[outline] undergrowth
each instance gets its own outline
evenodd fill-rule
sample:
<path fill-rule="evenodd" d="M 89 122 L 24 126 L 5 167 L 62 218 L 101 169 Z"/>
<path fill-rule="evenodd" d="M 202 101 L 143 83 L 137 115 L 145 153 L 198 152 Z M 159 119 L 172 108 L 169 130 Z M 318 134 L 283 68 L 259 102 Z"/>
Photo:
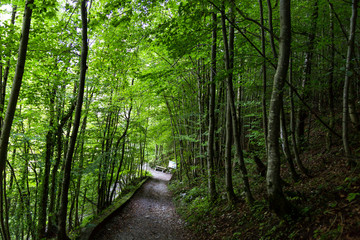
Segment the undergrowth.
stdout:
<path fill-rule="evenodd" d="M 174 196 L 174 201 L 178 212 L 186 221 L 188 226 L 198 234 L 198 239 L 220 239 L 227 240 L 244 239 L 255 240 L 296 239 L 319 239 L 323 240 L 338 239 L 360 239 L 360 179 L 359 170 L 349 168 L 345 159 L 338 154 L 341 147 L 333 148 L 331 152 L 326 152 L 318 139 L 313 139 L 314 144 L 310 150 L 305 151 L 301 156 L 305 165 L 311 170 L 312 177 L 304 177 L 298 182 L 293 182 L 285 162 L 282 166 L 282 177 L 290 185 L 283 188 L 285 194 L 290 203 L 297 208 L 298 214 L 297 219 L 279 219 L 268 207 L 266 199 L 266 192 L 265 179 L 256 173 L 256 167 L 248 159 L 247 163 L 253 194 L 257 201 L 251 206 L 245 203 L 242 188 L 241 177 L 238 171 L 234 171 L 234 180 L 235 192 L 238 197 L 236 205 L 228 205 L 226 198 L 225 184 L 221 173 L 216 180 L 219 197 L 213 204 L 210 200 L 207 193 L 207 180 L 204 176 L 196 178 L 191 184 L 182 182 L 174 179 L 169 186 Z"/>

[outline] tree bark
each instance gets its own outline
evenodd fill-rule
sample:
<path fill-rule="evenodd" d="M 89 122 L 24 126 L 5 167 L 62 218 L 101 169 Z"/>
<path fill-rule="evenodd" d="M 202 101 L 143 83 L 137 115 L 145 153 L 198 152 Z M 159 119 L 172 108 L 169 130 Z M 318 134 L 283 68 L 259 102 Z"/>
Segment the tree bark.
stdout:
<path fill-rule="evenodd" d="M 270 43 L 273 54 L 273 57 L 276 59 L 278 56 L 275 46 L 274 39 L 273 25 L 272 20 L 272 11 L 271 0 L 267 0 L 268 12 L 269 29 L 271 34 L 270 35 Z"/>
<path fill-rule="evenodd" d="M 230 102 L 230 98 L 228 95 L 227 99 L 226 120 L 226 135 L 225 156 L 225 179 L 226 187 L 227 199 L 229 204 L 234 204 L 236 199 L 233 187 L 232 174 L 232 140 L 233 140 L 231 112 Z"/>
<path fill-rule="evenodd" d="M 12 51 L 10 51 L 6 65 L 4 72 L 3 79 L 2 81 L 2 74 L 0 74 L 1 77 L 0 78 L 1 85 L 0 92 L 0 115 L 1 113 L 0 120 L 0 130 L 2 129 L 3 119 L 2 112 L 3 114 L 5 102 L 6 89 L 8 78 L 9 73 L 10 69 L 10 63 L 11 55 Z M 15 21 L 17 6 L 15 5 L 13 5 L 11 20 L 11 23 L 12 27 L 15 23 Z M 1 66 L 0 64 L 1 68 L 0 70 L 2 71 L 2 64 Z"/>
<path fill-rule="evenodd" d="M 71 167 L 75 145 L 79 128 L 84 94 L 85 78 L 86 77 L 88 48 L 87 35 L 87 13 L 86 4 L 87 0 L 82 0 L 81 5 L 82 34 L 82 47 L 81 51 L 80 74 L 80 78 L 78 91 L 78 95 L 76 107 L 73 127 L 69 145 L 67 151 L 65 162 L 64 173 L 61 192 L 61 205 L 59 211 L 59 222 L 57 239 L 60 240 L 69 239 L 66 232 L 66 221 L 68 198 L 68 194 L 70 182 L 71 171 Z"/>
<path fill-rule="evenodd" d="M 355 38 L 357 15 L 358 0 L 352 0 L 352 14 L 350 22 L 350 28 L 348 45 L 347 52 L 345 71 L 345 76 L 343 94 L 343 108 L 342 131 L 342 137 L 345 154 L 348 159 L 348 165 L 354 165 L 355 163 L 351 158 L 352 153 L 349 145 L 348 134 L 348 130 L 349 108 L 349 91 L 351 83 L 352 77 L 354 75 L 353 70 L 353 65 L 352 63 L 354 54 Z"/>
<path fill-rule="evenodd" d="M 244 189 L 246 194 L 246 200 L 251 204 L 255 201 L 252 195 L 248 178 L 247 170 L 245 164 L 240 139 L 240 134 L 237 117 L 236 111 L 234 94 L 233 85 L 233 73 L 232 75 L 233 67 L 233 60 L 234 46 L 233 44 L 234 30 L 231 24 L 229 38 L 229 42 L 228 44 L 226 29 L 225 16 L 225 12 L 224 7 L 221 13 L 221 17 L 223 37 L 225 58 L 225 67 L 227 74 L 227 89 L 228 95 L 230 102 L 232 122 L 233 129 L 234 141 L 236 149 L 237 157 L 239 160 L 240 168 L 244 185 Z"/>
<path fill-rule="evenodd" d="M 330 32 L 331 43 L 329 51 L 330 51 L 330 62 L 328 84 L 328 99 L 330 114 L 330 119 L 329 126 L 330 128 L 334 128 L 335 115 L 334 100 L 334 96 L 333 85 L 334 79 L 335 59 L 335 54 L 334 33 L 334 28 L 333 11 L 329 3 L 330 19 L 330 24 L 329 28 Z M 332 132 L 328 129 L 327 135 L 327 139 L 326 143 L 327 149 L 329 152 L 332 145 Z"/>
<path fill-rule="evenodd" d="M 280 175 L 280 157 L 279 144 L 280 122 L 280 111 L 283 94 L 283 88 L 288 69 L 291 43 L 291 27 L 290 0 L 280 0 L 280 33 L 279 54 L 278 63 L 275 75 L 269 111 L 268 134 L 268 153 L 267 176 L 266 180 L 269 206 L 278 216 L 282 217 L 291 214 L 291 205 L 286 199 L 283 193 Z"/>
<path fill-rule="evenodd" d="M 10 134 L 15 113 L 23 77 L 25 66 L 28 44 L 30 27 L 31 23 L 32 10 L 34 1 L 32 0 L 26 0 L 23 20 L 19 50 L 16 68 L 11 91 L 8 104 L 3 126 L 2 127 L 0 141 L 0 179 L 3 179 L 3 176 L 7 159 L 8 146 Z M 5 240 L 10 239 L 5 228 L 6 228 L 7 223 L 4 223 L 3 211 L 1 211 L 0 216 L 0 223 L 1 231 Z M 2 209 L 4 199 L 3 198 L 3 193 L 0 196 L 0 204 Z M 4 186 L 0 186 L 1 190 Z M 3 182 L 0 183 L 3 185 Z"/>
<path fill-rule="evenodd" d="M 289 164 L 289 166 L 293 180 L 293 181 L 297 182 L 299 180 L 299 176 L 297 172 L 296 171 L 293 160 L 292 158 L 288 140 L 288 136 L 287 131 L 285 113 L 283 103 L 284 102 L 281 102 L 280 119 L 281 134 L 283 149 L 284 154 L 286 159 Z"/>
<path fill-rule="evenodd" d="M 16 109 L 17 102 L 20 91 L 23 76 L 25 67 L 26 57 L 28 44 L 31 19 L 33 4 L 34 0 L 27 0 L 25 7 L 23 21 L 21 37 L 18 57 L 16 69 L 8 104 L 4 122 L 1 133 L 0 146 L 0 174 L 2 174 L 4 170 L 7 157 L 8 142 L 9 140 L 12 124 L 14 117 Z"/>
<path fill-rule="evenodd" d="M 78 144 L 81 145 L 77 148 L 80 148 L 79 153 L 79 163 L 78 167 L 79 171 L 78 176 L 76 182 L 76 186 L 74 199 L 75 203 L 75 227 L 77 227 L 80 223 L 78 215 L 79 203 L 79 198 L 81 187 L 82 178 L 83 172 L 84 159 L 84 155 L 85 133 L 87 125 L 87 118 L 89 110 L 89 107 L 91 99 L 89 99 L 86 103 L 85 112 L 86 112 L 81 125 L 80 132 L 80 139 Z"/>
<path fill-rule="evenodd" d="M 308 39 L 307 46 L 307 50 L 305 54 L 304 67 L 302 85 L 303 92 L 301 97 L 306 100 L 308 97 L 307 88 L 306 88 L 311 78 L 313 55 L 315 39 L 317 26 L 318 10 L 318 0 L 315 0 L 313 12 L 311 18 L 311 26 Z M 297 122 L 296 131 L 297 129 L 297 145 L 302 147 L 305 142 L 305 121 L 309 113 L 301 105 L 298 111 Z"/>
<path fill-rule="evenodd" d="M 51 96 L 50 101 L 50 112 L 49 129 L 46 136 L 45 159 L 45 167 L 41 184 L 39 211 L 38 221 L 37 236 L 40 240 L 45 237 L 46 226 L 47 210 L 48 203 L 49 185 L 51 161 L 53 155 L 54 143 L 54 105 L 56 93 L 56 89 L 55 84 L 50 95 Z"/>
<path fill-rule="evenodd" d="M 214 147 L 215 125 L 215 104 L 216 104 L 215 100 L 216 92 L 216 53 L 217 43 L 216 45 L 217 39 L 217 13 L 212 13 L 213 28 L 212 35 L 211 61 L 210 85 L 210 90 L 209 113 L 209 123 L 208 146 L 207 170 L 208 174 L 208 189 L 210 198 L 212 202 L 215 201 L 217 195 L 216 190 L 214 171 Z"/>
<path fill-rule="evenodd" d="M 132 108 L 132 104 L 127 115 L 126 126 L 124 131 L 120 138 L 118 139 L 117 146 L 119 145 L 121 140 L 123 140 L 122 150 L 121 155 L 119 166 L 117 171 L 113 189 L 110 195 L 110 199 L 113 199 L 113 197 L 115 194 L 116 190 L 116 186 L 118 182 L 120 175 L 123 163 L 124 156 L 125 152 L 125 147 L 126 141 L 125 141 L 130 122 Z M 117 157 L 118 148 L 115 149 L 114 157 Z"/>
<path fill-rule="evenodd" d="M 295 161 L 302 173 L 303 173 L 308 176 L 309 176 L 308 171 L 304 166 L 300 158 L 300 157 L 296 140 L 296 136 L 295 134 L 296 130 L 295 115 L 295 107 L 293 95 L 293 88 L 290 87 L 289 91 L 290 99 L 291 110 L 290 115 L 290 120 L 291 138 L 292 148 L 293 150 Z M 293 76 L 292 71 L 292 58 L 290 61 L 290 68 L 289 79 L 289 83 L 292 84 L 292 80 Z"/>
<path fill-rule="evenodd" d="M 267 133 L 268 129 L 267 120 L 267 112 L 266 99 L 267 81 L 267 77 L 266 58 L 263 58 L 262 69 L 263 90 L 262 95 L 262 106 L 263 124 L 265 143 L 266 153 L 267 151 Z M 266 56 L 266 45 L 265 32 L 264 28 L 261 28 L 261 34 L 262 50 L 263 56 Z M 260 23 L 262 26 L 264 25 L 263 8 L 262 0 L 259 0 L 260 14 Z"/>

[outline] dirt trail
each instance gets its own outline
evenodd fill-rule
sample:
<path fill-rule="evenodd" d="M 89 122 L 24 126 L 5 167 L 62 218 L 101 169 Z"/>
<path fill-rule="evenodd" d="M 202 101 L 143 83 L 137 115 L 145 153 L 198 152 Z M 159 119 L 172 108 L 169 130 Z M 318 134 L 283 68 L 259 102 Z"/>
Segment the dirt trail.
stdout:
<path fill-rule="evenodd" d="M 184 228 L 184 223 L 175 211 L 175 209 L 171 199 L 171 195 L 168 189 L 167 184 L 172 175 L 154 171 L 152 171 L 153 177 L 146 182 L 126 205 L 121 209 L 117 215 L 110 219 L 104 224 L 102 229 L 96 233 L 96 235 L 90 239 L 97 240 L 148 240 L 152 239 L 169 240 L 177 240 L 196 239 L 193 235 Z"/>

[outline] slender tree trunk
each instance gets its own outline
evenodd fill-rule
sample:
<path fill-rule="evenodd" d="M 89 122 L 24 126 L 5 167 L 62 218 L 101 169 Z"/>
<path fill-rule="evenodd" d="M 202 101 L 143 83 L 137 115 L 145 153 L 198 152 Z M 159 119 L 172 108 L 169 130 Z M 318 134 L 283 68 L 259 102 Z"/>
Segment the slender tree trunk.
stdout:
<path fill-rule="evenodd" d="M 297 172 L 296 171 L 293 160 L 292 158 L 288 140 L 288 136 L 287 132 L 286 123 L 285 113 L 284 109 L 283 102 L 281 102 L 281 112 L 280 121 L 282 141 L 283 147 L 283 151 L 286 159 L 289 164 L 293 180 L 293 181 L 297 182 L 299 180 L 299 176 Z"/>
<path fill-rule="evenodd" d="M 126 136 L 130 121 L 132 106 L 131 106 L 128 112 L 127 120 L 125 129 L 123 133 L 116 143 L 116 146 L 114 156 L 113 154 L 114 159 L 117 158 L 118 148 L 118 147 L 120 144 L 121 140 L 123 140 L 122 151 L 119 166 L 116 175 L 114 183 L 114 185 L 109 198 L 111 202 L 116 192 L 116 187 L 119 180 L 120 175 L 123 163 L 125 149 L 125 145 L 126 141 L 125 140 Z"/>
<path fill-rule="evenodd" d="M 30 162 L 29 155 L 29 146 L 28 142 L 24 142 L 23 146 L 24 150 L 23 149 L 24 156 L 24 160 L 25 160 L 22 167 L 22 173 L 20 185 L 23 190 L 23 191 L 20 197 L 21 197 L 21 208 L 22 212 L 21 214 L 25 219 L 25 224 L 23 225 L 27 226 L 23 229 L 28 232 L 26 233 L 29 235 L 33 235 L 32 232 L 33 231 L 32 226 L 33 226 L 32 221 L 32 216 L 30 213 L 30 208 L 29 210 L 30 204 L 30 200 L 29 202 L 30 196 L 30 192 L 29 183 L 28 178 L 29 180 L 29 160 Z"/>
<path fill-rule="evenodd" d="M 1 233 L 2 239 L 6 240 L 10 239 L 10 236 L 8 234 L 8 230 L 6 227 L 7 223 L 6 222 L 5 215 L 4 202 L 6 201 L 5 196 L 5 191 L 6 191 L 5 187 L 4 178 L 5 172 L 3 172 L 1 176 L 0 183 L 0 206 L 1 228 Z"/>
<path fill-rule="evenodd" d="M 68 194 L 70 183 L 71 171 L 71 167 L 74 150 L 78 131 L 80 123 L 81 113 L 84 93 L 85 79 L 87 67 L 86 61 L 87 61 L 88 48 L 87 35 L 87 13 L 86 4 L 87 0 L 82 0 L 81 5 L 82 32 L 82 46 L 81 53 L 80 74 L 80 78 L 78 91 L 78 95 L 73 126 L 72 133 L 65 160 L 65 164 L 63 180 L 62 187 L 61 200 L 61 204 L 59 212 L 59 231 L 56 239 L 60 240 L 69 239 L 66 232 L 66 221 L 68 198 Z"/>
<path fill-rule="evenodd" d="M 29 5 L 33 5 L 33 0 L 27 0 L 25 7 L 23 21 L 22 30 L 17 63 L 16 69 L 11 92 L 9 99 L 3 127 L 2 127 L 0 143 L 0 174 L 2 174 L 4 170 L 7 157 L 8 144 L 13 120 L 16 109 L 17 102 L 20 91 L 23 76 L 25 67 L 26 58 L 29 36 L 30 25 L 31 21 L 32 9 Z"/>
<path fill-rule="evenodd" d="M 48 222 L 47 226 L 48 231 L 47 231 L 49 235 L 54 235 L 57 230 L 55 225 L 55 221 L 56 217 L 55 215 L 56 195 L 57 197 L 56 190 L 58 185 L 57 180 L 57 173 L 60 165 L 62 154 L 63 145 L 62 136 L 62 128 L 58 127 L 56 134 L 56 145 L 57 157 L 56 155 L 55 163 L 51 172 L 51 181 L 50 196 L 50 200 L 48 212 Z"/>
<path fill-rule="evenodd" d="M 280 158 L 279 143 L 280 121 L 280 117 L 281 103 L 283 95 L 283 88 L 288 69 L 291 43 L 291 27 L 290 0 L 280 0 L 280 32 L 279 55 L 277 67 L 275 75 L 269 111 L 268 136 L 268 153 L 267 176 L 266 180 L 267 182 L 267 188 L 269 205 L 270 209 L 274 210 L 277 215 L 281 217 L 291 214 L 291 206 L 283 194 L 280 173 Z"/>
<path fill-rule="evenodd" d="M 79 163 L 78 167 L 79 171 L 76 183 L 75 194 L 74 201 L 75 201 L 74 205 L 75 209 L 75 215 L 74 219 L 75 223 L 75 227 L 79 226 L 80 225 L 79 214 L 79 202 L 81 187 L 82 177 L 83 173 L 84 157 L 84 151 L 85 137 L 84 135 L 86 130 L 87 122 L 87 118 L 89 110 L 89 106 L 93 95 L 93 91 L 87 99 L 86 103 L 85 112 L 81 126 L 80 133 L 80 139 L 78 143 L 80 149 L 79 152 Z"/>
<path fill-rule="evenodd" d="M 267 59 L 263 58 L 262 69 L 263 90 L 262 97 L 262 106 L 263 124 L 265 143 L 266 153 L 267 151 L 267 133 L 268 129 L 267 120 L 267 111 L 266 100 L 267 80 L 267 75 L 266 60 Z M 266 47 L 265 30 L 262 26 L 261 30 L 261 34 L 262 50 L 263 56 L 266 56 Z M 263 8 L 263 4 L 262 1 L 264 0 L 259 0 L 260 14 L 260 25 L 264 26 Z"/>
<path fill-rule="evenodd" d="M 5 216 L 5 229 L 7 236 L 12 236 L 10 235 L 9 220 L 9 203 L 10 199 L 7 198 L 7 192 L 6 187 L 7 185 L 6 178 L 7 180 L 6 171 L 4 171 L 4 184 L 3 182 L 4 188 L 4 195 L 3 195 L 5 202 L 5 212 L 4 210 Z M 6 162 L 9 163 L 9 161 Z"/>
<path fill-rule="evenodd" d="M 217 43 L 216 45 L 217 39 L 217 13 L 212 13 L 213 28 L 212 35 L 211 63 L 210 84 L 210 91 L 209 114 L 209 123 L 208 146 L 208 156 L 207 160 L 208 182 L 208 187 L 210 198 L 212 202 L 216 199 L 217 194 L 216 192 L 216 188 L 214 172 L 214 147 L 215 125 L 215 107 L 216 101 L 215 103 L 216 89 L 216 53 Z"/>
<path fill-rule="evenodd" d="M 243 134 L 244 126 L 243 122 L 244 120 L 239 117 L 238 120 L 239 129 L 240 133 L 240 143 L 242 148 L 244 148 L 245 144 L 245 135 Z M 237 102 L 242 102 L 243 98 L 243 88 L 242 83 L 240 75 L 238 81 L 239 86 L 237 90 L 236 96 Z M 238 104 L 237 109 L 236 108 L 238 116 L 241 116 L 242 112 L 242 108 L 241 104 Z"/>
<path fill-rule="evenodd" d="M 82 176 L 83 172 L 84 158 L 84 149 L 85 137 L 84 135 L 86 130 L 87 120 L 87 114 L 89 105 L 88 101 L 86 108 L 86 113 L 83 119 L 80 132 L 81 139 L 79 142 L 80 148 L 79 161 L 79 165 L 78 167 L 79 171 L 76 183 L 75 195 L 74 199 L 75 203 L 75 226 L 76 228 L 79 224 L 78 210 L 79 206 L 79 198 L 81 187 Z"/>
<path fill-rule="evenodd" d="M 173 121 L 174 120 L 170 119 L 172 134 L 173 139 L 174 151 L 174 156 L 176 167 L 177 169 L 179 165 L 179 163 L 178 165 L 177 152 L 177 146 L 176 142 L 175 131 Z M 178 180 L 179 178 L 180 180 L 180 176 L 179 171 L 176 170 Z M 156 149 L 155 150 L 156 152 Z M 155 155 L 156 157 L 156 154 Z"/>
<path fill-rule="evenodd" d="M 349 86 L 349 98 L 348 102 L 349 106 L 349 116 L 352 124 L 355 130 L 360 131 L 360 122 L 358 113 L 356 107 L 356 93 L 354 89 L 354 84 L 352 80 L 351 83 Z M 353 76 L 350 76 L 350 78 L 353 78 Z M 355 74 L 357 73 L 353 73 L 351 74 Z"/>
<path fill-rule="evenodd" d="M 101 154 L 102 158 L 99 163 L 98 186 L 98 212 L 100 212 L 104 209 L 105 209 L 107 205 L 106 200 L 107 180 L 107 177 L 109 169 L 109 154 L 110 148 L 109 150 L 110 133 L 112 114 L 113 116 L 112 112 L 109 112 L 106 116 L 105 128 L 103 132 L 101 148 Z"/>
<path fill-rule="evenodd" d="M 51 160 L 53 155 L 54 141 L 54 105 L 56 93 L 56 87 L 54 86 L 51 94 L 50 103 L 50 112 L 49 129 L 46 136 L 45 159 L 45 167 L 41 184 L 39 211 L 38 221 L 37 236 L 40 240 L 45 237 L 46 224 L 47 212 L 48 201 L 49 187 L 50 172 L 51 164 Z"/>
<path fill-rule="evenodd" d="M 61 111 L 64 106 L 64 102 L 60 100 L 56 107 L 56 111 L 59 115 L 56 117 L 57 119 L 55 139 L 56 143 L 56 153 L 55 162 L 51 171 L 51 179 L 50 196 L 48 210 L 47 232 L 47 236 L 51 237 L 55 236 L 57 231 L 56 220 L 58 218 L 57 211 L 59 208 L 59 202 L 61 190 L 60 183 L 58 175 L 58 171 L 63 157 L 63 152 L 64 146 L 67 141 L 63 141 L 63 132 L 64 126 L 68 123 L 67 137 L 66 138 L 67 140 L 70 132 L 72 115 L 75 109 L 75 100 L 70 106 L 69 111 L 65 114 Z M 64 95 L 66 89 L 63 85 L 60 94 Z M 64 148 L 67 149 L 67 147 Z"/>
<path fill-rule="evenodd" d="M 226 135 L 225 156 L 225 179 L 226 187 L 227 199 L 229 204 L 234 204 L 236 200 L 236 198 L 233 187 L 232 174 L 232 147 L 233 133 L 232 124 L 231 111 L 230 102 L 230 98 L 228 95 L 227 99 L 226 122 Z"/>
<path fill-rule="evenodd" d="M 120 174 L 122 169 L 124 158 L 125 151 L 126 139 L 126 135 L 124 135 L 123 140 L 122 148 L 121 152 L 121 156 L 120 161 L 116 175 L 116 178 L 114 184 L 115 184 L 110 196 L 110 199 L 113 199 L 114 196 L 116 196 L 116 187 L 118 182 L 121 175 Z"/>
<path fill-rule="evenodd" d="M 306 100 L 308 98 L 307 87 L 308 83 L 311 78 L 312 65 L 313 59 L 313 53 L 317 26 L 318 10 L 318 0 L 314 0 L 314 7 L 313 12 L 311 18 L 311 27 L 309 33 L 308 41 L 307 46 L 307 50 L 305 54 L 304 67 L 303 77 L 302 84 L 303 93 L 302 94 L 302 98 Z M 308 115 L 307 110 L 301 105 L 298 111 L 297 122 L 297 146 L 303 146 L 305 139 L 305 121 Z"/>
<path fill-rule="evenodd" d="M 164 96 L 165 101 L 168 111 L 171 123 L 173 136 L 174 138 L 174 145 L 176 145 L 175 140 L 176 142 L 175 135 L 178 134 L 179 134 L 178 131 L 177 127 L 176 122 L 172 113 L 170 105 L 166 97 Z M 176 162 L 177 168 L 179 168 L 179 171 L 177 171 L 179 180 L 183 179 L 182 178 L 182 169 L 183 159 L 181 142 L 180 141 L 182 140 L 179 140 L 180 162 L 180 164 L 177 163 L 177 159 Z M 156 156 L 156 160 L 158 159 L 158 155 L 156 150 L 157 148 L 155 150 L 156 151 L 155 156 Z M 155 146 L 157 147 L 157 145 Z"/>
<path fill-rule="evenodd" d="M 216 106 L 217 111 L 215 111 L 215 126 L 216 130 L 218 126 L 223 126 L 226 124 L 224 114 L 219 114 L 226 111 L 226 109 L 223 103 L 225 102 L 224 97 L 224 93 L 225 91 L 224 86 L 225 82 L 220 80 L 219 84 L 218 93 L 218 100 Z M 221 160 L 223 156 L 223 147 L 225 144 L 224 138 L 225 134 L 225 129 L 221 127 L 221 132 L 219 132 L 215 131 L 215 137 L 214 135 L 215 141 L 215 149 L 216 147 L 215 156 L 215 160 L 216 162 L 214 164 L 216 169 L 222 169 L 223 163 Z"/>
<path fill-rule="evenodd" d="M 0 80 L 1 85 L 0 92 L 0 130 L 2 129 L 3 119 L 3 114 L 5 102 L 6 89 L 8 78 L 9 73 L 10 69 L 10 62 L 12 51 L 10 51 L 6 65 L 4 72 L 3 79 L 2 81 L 2 74 L 0 74 L 1 75 Z M 16 13 L 17 7 L 16 5 L 13 5 L 11 20 L 11 25 L 14 26 L 15 22 Z M 0 64 L 1 68 L 0 70 L 2 71 L 2 64 L 1 66 Z"/>
<path fill-rule="evenodd" d="M 308 176 L 309 176 L 308 171 L 304 166 L 300 158 L 300 157 L 296 140 L 295 130 L 296 132 L 295 115 L 295 107 L 293 95 L 293 90 L 294 89 L 290 88 L 290 94 L 289 92 L 290 98 L 290 103 L 291 107 L 290 118 L 291 138 L 292 147 L 295 159 L 295 161 L 302 173 L 303 173 Z M 293 81 L 292 80 L 293 76 L 292 71 L 292 58 L 290 61 L 290 69 L 289 78 L 289 82 L 291 85 Z"/>
<path fill-rule="evenodd" d="M 221 13 L 221 17 L 223 36 L 224 47 L 225 57 L 225 67 L 227 74 L 227 91 L 229 95 L 230 99 L 230 103 L 232 120 L 234 140 L 235 145 L 236 149 L 237 157 L 239 160 L 240 168 L 244 185 L 244 189 L 246 194 L 246 199 L 251 205 L 254 201 L 251 191 L 247 171 L 244 160 L 243 153 L 241 145 L 240 138 L 241 137 L 239 128 L 238 123 L 236 111 L 234 94 L 232 78 L 233 64 L 234 44 L 233 46 L 234 36 L 234 30 L 231 24 L 229 39 L 229 43 L 228 43 L 226 30 L 225 15 L 225 10 L 223 9 Z"/>
<path fill-rule="evenodd" d="M 71 129 L 73 124 L 72 119 L 73 121 L 73 117 L 71 117 L 70 121 L 68 121 L 67 127 L 65 131 L 66 131 L 66 135 L 64 139 L 63 145 L 63 156 L 60 155 L 62 162 L 59 161 L 59 168 L 61 163 L 62 165 L 60 170 L 62 174 L 60 174 L 57 189 L 58 189 L 57 193 L 56 202 L 56 208 L 55 206 L 56 211 L 57 225 L 57 229 L 56 233 L 57 233 L 59 229 L 58 226 L 59 223 L 58 222 L 60 211 L 61 198 L 63 181 L 65 165 L 66 154 L 68 150 L 69 146 L 69 141 L 71 133 Z"/>
<path fill-rule="evenodd" d="M 274 36 L 272 19 L 272 11 L 271 0 L 267 0 L 268 12 L 269 29 L 270 31 L 270 43 L 274 58 L 277 59 L 278 55 L 275 47 Z"/>
<path fill-rule="evenodd" d="M 75 198 L 71 192 L 70 196 L 71 194 L 70 203 L 69 215 L 68 220 L 68 227 L 70 231 L 73 227 L 73 215 L 75 203 Z"/>
<path fill-rule="evenodd" d="M 334 78 L 335 58 L 335 54 L 334 33 L 334 26 L 333 15 L 333 11 L 329 3 L 330 19 L 330 29 L 331 45 L 329 50 L 330 52 L 330 65 L 328 83 L 328 99 L 330 114 L 330 118 L 329 127 L 333 129 L 334 127 L 335 116 L 334 101 L 334 95 L 333 86 Z M 332 144 L 332 132 L 328 129 L 327 135 L 327 139 L 326 143 L 327 147 L 327 150 L 330 151 Z"/>
<path fill-rule="evenodd" d="M 18 58 L 13 83 L 5 117 L 4 123 L 2 127 L 0 141 L 0 179 L 2 180 L 5 169 L 5 165 L 7 160 L 7 156 L 9 139 L 16 108 L 22 82 L 25 66 L 29 35 L 31 20 L 33 0 L 26 0 L 22 27 Z M 4 201 L 2 192 L 0 195 L 1 199 L 0 200 L 1 211 L 0 214 L 0 221 L 1 231 L 3 235 L 4 240 L 10 239 L 7 233 L 6 228 L 7 223 L 4 222 L 5 217 L 3 216 L 4 212 L 2 208 Z M 1 182 L 0 190 L 4 189 L 3 188 L 3 182 Z"/>
<path fill-rule="evenodd" d="M 199 151 L 199 157 L 194 156 L 194 158 L 195 166 L 199 166 L 199 162 L 201 165 L 203 160 L 202 154 L 203 156 L 202 148 L 201 144 L 203 143 L 203 114 L 204 110 L 203 101 L 203 94 L 204 96 L 203 89 L 203 79 L 202 79 L 200 70 L 201 64 L 201 60 L 199 60 L 197 70 L 198 68 L 198 75 L 197 73 L 198 79 L 197 78 L 198 92 L 198 108 L 199 114 L 198 113 L 199 130 L 199 145 L 198 143 Z M 194 173 L 195 177 L 198 177 L 198 168 L 195 168 Z M 200 169 L 204 169 L 201 166 Z"/>
<path fill-rule="evenodd" d="M 348 165 L 354 165 L 355 163 L 351 158 L 352 153 L 350 149 L 348 137 L 348 130 L 349 108 L 349 91 L 351 83 L 352 77 L 354 76 L 353 69 L 352 59 L 354 55 L 355 37 L 357 14 L 358 0 L 352 0 L 352 14 L 350 22 L 350 28 L 348 45 L 347 52 L 345 72 L 345 77 L 343 93 L 343 108 L 342 131 L 342 137 L 345 154 L 348 159 Z"/>

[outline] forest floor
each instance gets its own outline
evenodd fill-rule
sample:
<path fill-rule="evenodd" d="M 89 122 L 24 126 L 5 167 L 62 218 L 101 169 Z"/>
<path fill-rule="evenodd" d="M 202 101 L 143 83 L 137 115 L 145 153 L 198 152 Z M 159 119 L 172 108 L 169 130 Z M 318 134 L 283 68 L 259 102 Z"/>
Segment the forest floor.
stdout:
<path fill-rule="evenodd" d="M 265 179 L 258 174 L 252 160 L 248 158 L 249 173 L 253 194 L 257 201 L 251 207 L 242 199 L 241 180 L 236 167 L 234 171 L 234 184 L 238 200 L 234 206 L 229 206 L 226 201 L 225 186 L 221 177 L 217 178 L 220 198 L 216 204 L 210 203 L 207 198 L 206 178 L 199 177 L 192 185 L 173 179 L 170 184 L 171 194 L 167 186 L 172 175 L 152 171 L 153 176 L 134 196 L 116 216 L 108 220 L 104 226 L 92 239 L 96 240 L 129 239 L 147 239 L 178 240 L 182 239 L 205 240 L 221 240 L 298 239 L 319 239 L 323 240 L 344 239 L 352 240 L 360 239 L 360 169 L 348 167 L 347 161 L 343 156 L 341 141 L 336 141 L 330 151 L 326 151 L 324 142 L 325 136 L 321 131 L 313 131 L 307 148 L 305 148 L 301 156 L 304 164 L 310 173 L 310 177 L 302 175 L 298 182 L 294 182 L 285 163 L 282 168 L 282 178 L 290 184 L 284 187 L 284 193 L 289 201 L 297 210 L 298 214 L 296 219 L 280 219 L 267 207 Z M 359 143 L 360 139 L 352 139 L 355 143 L 353 149 L 356 154 L 360 153 Z M 171 198 L 175 197 L 176 211 Z"/>
<path fill-rule="evenodd" d="M 113 217 L 107 220 L 106 221 L 100 231 L 99 231 L 90 239 L 97 240 L 148 240 L 152 239 L 167 240 L 178 240 L 197 239 L 193 234 L 186 229 L 184 225 L 185 223 L 175 211 L 175 208 L 172 201 L 172 197 L 167 185 L 172 175 L 152 170 L 150 170 L 152 177 L 142 186 L 122 209 Z"/>
<path fill-rule="evenodd" d="M 254 164 L 249 157 L 247 163 L 253 194 L 256 200 L 253 206 L 249 206 L 243 199 L 241 187 L 240 175 L 234 176 L 234 185 L 237 189 L 236 195 L 240 197 L 235 206 L 228 206 L 226 199 L 225 187 L 221 177 L 217 178 L 220 198 L 215 205 L 208 202 L 206 188 L 206 179 L 200 180 L 190 187 L 178 181 L 174 180 L 170 187 L 174 194 L 178 211 L 188 223 L 189 227 L 200 236 L 196 239 L 211 240 L 227 240 L 244 239 L 248 240 L 271 239 L 319 239 L 323 240 L 344 239 L 360 239 L 360 173 L 359 168 L 352 168 L 348 166 L 347 161 L 343 155 L 341 140 L 336 141 L 329 152 L 325 147 L 325 133 L 313 130 L 307 149 L 305 148 L 301 156 L 304 164 L 312 176 L 301 175 L 300 181 L 294 183 L 285 162 L 282 168 L 282 178 L 290 184 L 284 187 L 284 194 L 297 211 L 297 219 L 279 219 L 268 207 L 266 200 L 266 186 L 264 178 L 257 174 Z M 352 139 L 354 152 L 359 156 L 360 148 L 359 144 L 360 139 Z M 235 168 L 235 174 L 239 171 Z"/>

